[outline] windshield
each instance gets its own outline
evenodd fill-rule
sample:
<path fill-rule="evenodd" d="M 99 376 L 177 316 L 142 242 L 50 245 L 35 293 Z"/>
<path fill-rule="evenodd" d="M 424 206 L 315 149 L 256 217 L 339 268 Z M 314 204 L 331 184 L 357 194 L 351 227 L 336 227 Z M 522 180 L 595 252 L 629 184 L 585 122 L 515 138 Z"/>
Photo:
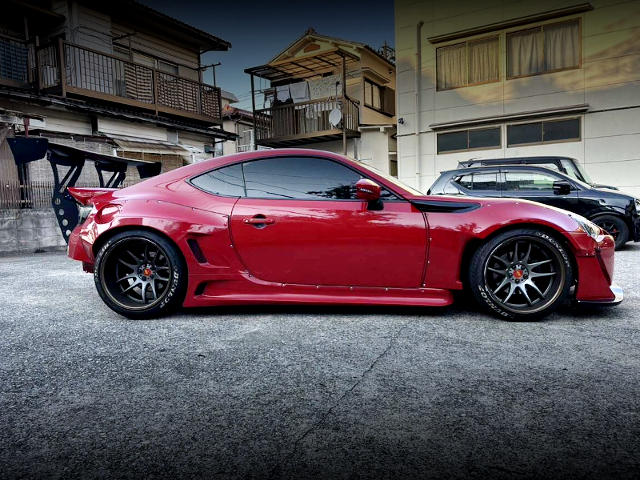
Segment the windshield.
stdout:
<path fill-rule="evenodd" d="M 565 159 L 561 159 L 561 163 L 566 170 L 568 175 L 573 178 L 587 183 L 592 184 L 593 182 L 587 173 L 579 162 L 574 160 Z"/>
<path fill-rule="evenodd" d="M 406 184 L 395 177 L 381 171 L 376 168 L 366 164 L 361 161 L 356 160 L 348 157 L 358 163 L 359 167 L 369 171 L 378 175 L 382 177 L 390 183 L 398 187 L 403 189 L 413 195 L 423 196 L 424 194 L 420 192 L 414 188 Z"/>

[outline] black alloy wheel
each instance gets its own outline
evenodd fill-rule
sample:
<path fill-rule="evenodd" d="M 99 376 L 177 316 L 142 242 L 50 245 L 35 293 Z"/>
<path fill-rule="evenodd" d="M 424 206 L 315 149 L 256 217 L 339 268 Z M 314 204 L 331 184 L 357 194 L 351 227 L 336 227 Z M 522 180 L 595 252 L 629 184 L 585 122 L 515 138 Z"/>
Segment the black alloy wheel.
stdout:
<path fill-rule="evenodd" d="M 596 218 L 592 221 L 604 230 L 614 238 L 615 242 L 615 249 L 618 250 L 625 245 L 629 237 L 629 229 L 625 221 L 618 217 L 610 215 L 606 215 Z"/>
<path fill-rule="evenodd" d="M 475 297 L 488 310 L 499 317 L 514 320 L 536 320 L 549 314 L 559 306 L 566 296 L 571 285 L 572 273 L 571 264 L 566 250 L 559 242 L 544 232 L 532 229 L 517 229 L 498 235 L 484 245 L 475 253 L 470 266 L 470 284 Z"/>
<path fill-rule="evenodd" d="M 182 257 L 176 247 L 169 241 L 161 236 L 149 231 L 139 230 L 122 232 L 108 240 L 97 255 L 94 278 L 98 292 L 107 305 L 116 312 L 130 318 L 140 319 L 157 317 L 168 312 L 181 303 L 186 282 L 186 271 Z"/>

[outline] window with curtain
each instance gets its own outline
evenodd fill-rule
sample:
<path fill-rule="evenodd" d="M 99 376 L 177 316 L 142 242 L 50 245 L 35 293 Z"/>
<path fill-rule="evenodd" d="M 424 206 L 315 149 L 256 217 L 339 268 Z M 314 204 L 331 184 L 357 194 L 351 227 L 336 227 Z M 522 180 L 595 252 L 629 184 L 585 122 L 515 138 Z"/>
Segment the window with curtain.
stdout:
<path fill-rule="evenodd" d="M 507 34 L 507 78 L 515 78 L 525 76 L 535 75 L 572 68 L 580 67 L 581 40 L 580 35 L 580 19 L 552 24 Z"/>
<path fill-rule="evenodd" d="M 379 110 L 382 108 L 381 87 L 378 85 L 367 79 L 365 79 L 365 105 Z"/>
<path fill-rule="evenodd" d="M 490 82 L 499 81 L 499 36 L 493 36 L 458 44 L 438 48 L 436 55 L 437 84 L 438 90 L 443 90 Z"/>

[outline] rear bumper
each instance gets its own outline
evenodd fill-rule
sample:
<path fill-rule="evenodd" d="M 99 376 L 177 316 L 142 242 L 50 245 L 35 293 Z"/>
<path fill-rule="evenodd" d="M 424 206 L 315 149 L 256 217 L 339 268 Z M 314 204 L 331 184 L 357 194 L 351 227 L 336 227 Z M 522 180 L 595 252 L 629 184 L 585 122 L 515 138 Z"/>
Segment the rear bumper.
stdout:
<path fill-rule="evenodd" d="M 617 285 L 613 284 L 610 286 L 610 290 L 614 298 L 609 300 L 583 300 L 573 299 L 573 306 L 580 307 L 605 307 L 614 306 L 620 304 L 623 300 L 624 296 L 622 288 Z"/>

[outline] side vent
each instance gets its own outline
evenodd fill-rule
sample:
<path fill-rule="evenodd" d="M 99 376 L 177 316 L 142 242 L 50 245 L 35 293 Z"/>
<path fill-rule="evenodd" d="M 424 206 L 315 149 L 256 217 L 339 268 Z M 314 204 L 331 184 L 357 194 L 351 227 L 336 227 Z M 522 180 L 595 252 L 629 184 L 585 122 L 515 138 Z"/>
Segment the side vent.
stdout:
<path fill-rule="evenodd" d="M 195 296 L 199 296 L 203 294 L 207 285 L 206 281 L 198 285 L 194 293 Z"/>
<path fill-rule="evenodd" d="M 207 263 L 207 260 L 200 247 L 198 243 L 195 239 L 188 239 L 187 242 L 197 262 L 202 264 Z"/>

